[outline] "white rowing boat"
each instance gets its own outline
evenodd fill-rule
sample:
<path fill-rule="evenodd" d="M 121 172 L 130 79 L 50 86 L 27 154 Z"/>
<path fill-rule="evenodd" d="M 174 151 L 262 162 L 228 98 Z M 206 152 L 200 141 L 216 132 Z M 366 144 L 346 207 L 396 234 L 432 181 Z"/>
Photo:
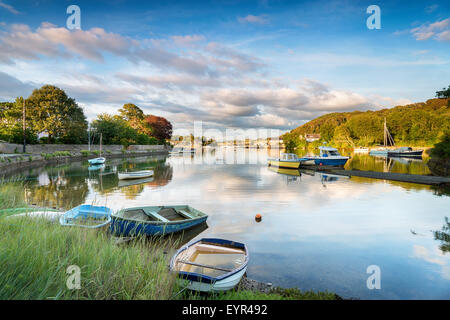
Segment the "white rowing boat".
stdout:
<path fill-rule="evenodd" d="M 186 287 L 192 290 L 205 292 L 216 291 L 225 291 L 234 288 L 240 281 L 247 269 L 249 258 L 248 251 L 245 244 L 237 242 L 221 239 L 213 239 L 202 239 L 180 249 L 172 258 L 170 264 L 170 268 L 172 272 L 176 272 L 178 277 L 185 283 Z"/>
<path fill-rule="evenodd" d="M 141 170 L 143 171 L 127 172 L 119 172 L 118 175 L 119 180 L 133 179 L 137 179 L 149 177 L 153 176 L 154 172 L 153 170 Z"/>

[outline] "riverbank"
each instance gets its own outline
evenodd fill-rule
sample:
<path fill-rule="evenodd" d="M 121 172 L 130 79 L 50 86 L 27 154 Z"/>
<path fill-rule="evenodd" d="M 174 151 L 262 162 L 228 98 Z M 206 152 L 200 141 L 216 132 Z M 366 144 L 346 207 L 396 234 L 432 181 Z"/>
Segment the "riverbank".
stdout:
<path fill-rule="evenodd" d="M 14 173 L 22 170 L 35 168 L 43 166 L 86 160 L 100 156 L 99 150 L 88 151 L 83 148 L 88 146 L 80 145 L 59 145 L 58 147 L 48 148 L 42 147 L 36 148 L 33 152 L 25 154 L 18 153 L 0 154 L 0 177 L 5 175 Z M 150 146 L 131 146 L 127 149 L 124 149 L 120 146 L 104 146 L 102 154 L 106 159 L 123 158 L 168 154 L 169 148 L 163 145 L 154 145 Z M 3 150 L 7 151 L 15 146 L 10 144 L 6 147 L 2 144 Z M 48 152 L 35 153 L 44 150 Z M 54 151 L 53 149 L 66 149 Z M 15 150 L 17 152 L 17 146 Z"/>
<path fill-rule="evenodd" d="M 116 300 L 151 299 L 200 299 L 204 300 L 235 299 L 339 299 L 335 294 L 329 293 L 302 292 L 297 289 L 287 289 L 275 288 L 252 281 L 243 281 L 236 290 L 230 292 L 204 295 L 191 292 L 183 289 L 168 268 L 170 258 L 177 248 L 177 241 L 169 237 L 151 239 L 145 238 L 125 244 L 118 244 L 115 238 L 110 236 L 108 229 L 98 230 L 64 227 L 46 220 L 26 217 L 8 219 L 4 213 L 0 215 L 0 231 L 4 237 L 0 244 L 0 269 L 2 273 L 0 280 L 0 299 L 112 299 Z M 0 185 L 0 209 L 26 207 L 21 182 L 13 186 Z M 78 266 L 80 271 L 79 289 L 67 287 L 67 283 L 78 284 L 70 281 L 70 275 Z"/>

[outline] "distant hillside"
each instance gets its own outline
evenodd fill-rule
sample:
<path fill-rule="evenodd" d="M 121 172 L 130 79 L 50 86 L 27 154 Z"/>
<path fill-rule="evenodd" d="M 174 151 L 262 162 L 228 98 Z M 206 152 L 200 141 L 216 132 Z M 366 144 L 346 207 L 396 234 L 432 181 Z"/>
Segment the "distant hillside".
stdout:
<path fill-rule="evenodd" d="M 312 120 L 305 124 L 296 128 L 282 136 L 284 142 L 288 149 L 307 145 L 303 138 L 305 134 L 320 133 L 321 137 L 320 142 L 326 141 L 339 147 L 352 146 L 371 146 L 383 143 L 383 122 L 386 117 L 387 126 L 397 145 L 407 144 L 413 146 L 431 146 L 442 140 L 445 135 L 450 133 L 450 99 L 431 99 L 423 103 L 418 103 L 375 111 L 369 111 L 363 112 L 359 111 L 327 114 Z"/>

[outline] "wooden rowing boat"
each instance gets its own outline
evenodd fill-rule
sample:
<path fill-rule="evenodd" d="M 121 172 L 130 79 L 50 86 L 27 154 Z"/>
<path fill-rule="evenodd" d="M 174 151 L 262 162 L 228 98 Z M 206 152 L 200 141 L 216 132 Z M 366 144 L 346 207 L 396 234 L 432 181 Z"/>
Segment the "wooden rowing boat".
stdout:
<path fill-rule="evenodd" d="M 191 290 L 208 292 L 213 291 L 225 291 L 234 288 L 240 281 L 247 269 L 249 258 L 248 251 L 245 244 L 223 239 L 205 238 L 185 246 L 178 250 L 171 260 L 170 265 L 171 272 L 176 272 L 178 277 L 183 281 L 185 286 Z"/>
<path fill-rule="evenodd" d="M 141 170 L 143 171 L 125 172 L 119 172 L 118 175 L 119 180 L 136 179 L 138 179 L 150 177 L 154 175 L 154 171 L 152 170 Z"/>
<path fill-rule="evenodd" d="M 164 235 L 181 231 L 198 225 L 206 221 L 208 216 L 204 213 L 187 205 L 177 205 L 173 206 L 158 206 L 136 207 L 123 209 L 112 215 L 111 232 L 114 234 L 123 236 L 140 235 Z"/>

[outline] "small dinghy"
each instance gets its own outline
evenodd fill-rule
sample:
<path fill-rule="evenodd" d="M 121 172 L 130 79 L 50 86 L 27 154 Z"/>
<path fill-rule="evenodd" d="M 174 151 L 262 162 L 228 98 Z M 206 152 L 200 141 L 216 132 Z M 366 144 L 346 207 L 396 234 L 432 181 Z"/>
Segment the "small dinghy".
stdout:
<path fill-rule="evenodd" d="M 178 232 L 198 225 L 206 221 L 208 217 L 207 214 L 186 205 L 178 205 L 174 206 L 154 206 L 129 208 L 123 209 L 112 215 L 111 232 L 114 234 L 123 236 L 142 235 L 163 235 Z"/>
<path fill-rule="evenodd" d="M 127 172 L 119 172 L 118 175 L 119 180 L 136 179 L 138 179 L 150 177 L 154 175 L 154 171 L 152 170 L 141 170 L 143 171 Z"/>
<path fill-rule="evenodd" d="M 75 226 L 89 228 L 100 228 L 107 225 L 111 222 L 111 214 L 113 213 L 112 209 L 102 206 L 85 205 L 81 205 L 64 213 L 60 218 L 60 224 L 64 226 Z"/>
<path fill-rule="evenodd" d="M 23 217 L 37 219 L 42 219 L 47 221 L 54 222 L 59 221 L 59 218 L 65 213 L 55 209 L 47 208 L 37 208 L 30 207 L 28 208 L 20 208 L 8 209 L 0 210 L 0 215 L 3 213 L 7 215 L 7 218 L 18 218 Z"/>
<path fill-rule="evenodd" d="M 170 264 L 170 270 L 177 273 L 177 275 L 187 286 L 191 290 L 207 292 L 214 291 L 225 291 L 234 288 L 240 281 L 247 269 L 249 258 L 248 251 L 245 244 L 237 242 L 221 239 L 211 239 L 205 238 L 183 247 L 172 257 Z"/>
<path fill-rule="evenodd" d="M 88 161 L 90 165 L 100 165 L 105 163 L 106 159 L 103 157 L 97 157 L 99 158 L 89 159 Z"/>

